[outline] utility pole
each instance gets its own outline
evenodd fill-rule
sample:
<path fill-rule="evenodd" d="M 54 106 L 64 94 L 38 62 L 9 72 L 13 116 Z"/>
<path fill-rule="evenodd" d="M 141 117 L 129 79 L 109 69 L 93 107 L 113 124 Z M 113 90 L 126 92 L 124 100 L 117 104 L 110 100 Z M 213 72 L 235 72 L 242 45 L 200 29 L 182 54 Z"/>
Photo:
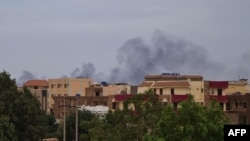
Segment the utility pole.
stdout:
<path fill-rule="evenodd" d="M 78 141 L 78 100 L 76 95 L 76 141 Z"/>
<path fill-rule="evenodd" d="M 66 141 L 66 117 L 65 106 L 66 108 L 65 101 L 65 95 L 64 98 L 64 130 L 63 135 L 64 133 L 63 141 Z"/>
<path fill-rule="evenodd" d="M 80 95 L 81 94 L 76 94 L 75 101 L 76 99 L 76 138 L 75 136 L 76 141 L 78 141 L 78 98 Z"/>

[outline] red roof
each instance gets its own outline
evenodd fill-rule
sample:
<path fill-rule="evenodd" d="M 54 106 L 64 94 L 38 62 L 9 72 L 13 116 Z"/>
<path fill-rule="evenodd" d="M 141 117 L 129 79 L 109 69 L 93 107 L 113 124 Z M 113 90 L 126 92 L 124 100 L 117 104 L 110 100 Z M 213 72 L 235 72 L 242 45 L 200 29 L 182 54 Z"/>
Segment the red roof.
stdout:
<path fill-rule="evenodd" d="M 29 87 L 39 86 L 44 87 L 48 87 L 49 85 L 47 81 L 45 80 L 30 80 L 26 82 L 25 81 L 24 86 Z"/>
<path fill-rule="evenodd" d="M 188 99 L 188 95 L 186 94 L 184 95 L 171 95 L 171 98 L 172 102 L 180 102 Z"/>
<path fill-rule="evenodd" d="M 228 88 L 228 81 L 209 81 L 209 87 L 214 88 Z"/>
<path fill-rule="evenodd" d="M 119 95 L 115 95 L 115 101 L 124 101 L 133 96 L 133 94 L 117 94 Z"/>
<path fill-rule="evenodd" d="M 228 96 L 222 96 L 214 95 L 210 95 L 211 100 L 212 99 L 215 98 L 218 102 L 223 103 L 229 102 L 228 101 Z"/>

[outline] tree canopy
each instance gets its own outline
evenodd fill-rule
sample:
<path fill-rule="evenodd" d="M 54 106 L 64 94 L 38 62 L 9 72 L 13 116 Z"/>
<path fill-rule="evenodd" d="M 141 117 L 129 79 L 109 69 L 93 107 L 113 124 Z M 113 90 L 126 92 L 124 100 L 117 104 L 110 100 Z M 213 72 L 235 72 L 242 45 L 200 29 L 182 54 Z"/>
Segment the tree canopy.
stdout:
<path fill-rule="evenodd" d="M 192 96 L 190 95 L 188 100 L 181 103 L 177 111 L 173 110 L 171 106 L 166 107 L 160 117 L 157 127 L 152 134 L 145 136 L 145 140 L 152 141 L 156 140 L 165 141 L 223 141 L 223 128 L 225 123 L 227 123 L 227 119 L 223 112 L 222 108 L 215 100 L 211 101 L 209 106 L 205 107 L 199 104 L 194 101 Z"/>
<path fill-rule="evenodd" d="M 157 99 L 150 90 L 144 93 L 145 94 L 136 95 L 124 102 L 124 109 L 122 110 L 109 111 L 104 118 L 92 117 L 92 120 L 82 120 L 80 127 L 83 129 L 80 134 L 80 138 L 89 141 L 107 141 L 111 140 L 128 141 L 178 141 L 223 141 L 223 127 L 227 120 L 220 106 L 216 101 L 212 101 L 209 106 L 205 107 L 195 102 L 192 96 L 190 95 L 188 100 L 181 103 L 177 110 L 174 109 L 171 104 L 165 105 L 157 101 Z M 127 108 L 130 104 L 134 104 L 134 108 Z"/>
<path fill-rule="evenodd" d="M 40 104 L 37 98 L 31 94 L 31 93 L 27 88 L 23 88 L 23 90 L 18 90 L 16 84 L 15 79 L 11 79 L 10 74 L 5 71 L 0 73 L 0 105 L 1 109 L 0 126 L 0 138 L 6 141 L 30 141 L 39 140 L 50 135 L 52 132 L 56 132 L 57 129 L 55 128 L 52 130 L 50 129 L 57 125 L 54 123 L 49 122 L 52 117 L 40 109 Z M 52 121 L 56 121 L 53 118 Z"/>

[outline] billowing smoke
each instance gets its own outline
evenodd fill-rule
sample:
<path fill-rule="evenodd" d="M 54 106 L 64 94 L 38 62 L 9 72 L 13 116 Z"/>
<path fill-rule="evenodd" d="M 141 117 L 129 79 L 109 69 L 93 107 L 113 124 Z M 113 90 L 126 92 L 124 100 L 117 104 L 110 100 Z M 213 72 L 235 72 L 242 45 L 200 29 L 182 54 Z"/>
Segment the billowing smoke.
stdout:
<path fill-rule="evenodd" d="M 22 86 L 25 82 L 29 80 L 38 79 L 34 74 L 26 70 L 24 70 L 22 74 L 19 78 L 17 82 L 18 87 L 19 86 Z"/>
<path fill-rule="evenodd" d="M 245 77 L 250 76 L 250 65 L 247 64 L 250 59 L 250 53 L 246 53 L 241 56 L 241 62 L 237 68 L 226 68 L 226 66 L 218 63 L 213 62 L 208 53 L 206 49 L 200 46 L 194 44 L 190 42 L 171 36 L 163 34 L 161 31 L 157 31 L 152 35 L 152 40 L 150 44 L 146 43 L 141 37 L 130 39 L 123 44 L 118 50 L 117 55 L 117 60 L 119 65 L 113 68 L 107 78 L 103 73 L 97 73 L 95 68 L 92 63 L 83 63 L 80 68 L 76 68 L 71 72 L 70 77 L 87 77 L 99 82 L 102 81 L 107 81 L 108 83 L 125 82 L 133 85 L 137 85 L 143 81 L 145 75 L 167 73 L 179 73 L 185 75 L 185 74 L 202 75 L 206 79 L 214 80 L 223 78 L 225 80 L 229 79 L 224 76 L 234 76 Z M 23 71 L 23 75 L 19 79 L 18 84 L 21 85 L 26 81 L 32 79 L 38 79 L 35 75 L 28 71 Z M 68 77 L 67 75 L 64 75 L 63 78 Z"/>
<path fill-rule="evenodd" d="M 211 75 L 216 75 L 216 72 L 223 71 L 224 67 L 222 65 L 209 61 L 209 57 L 206 50 L 199 46 L 193 44 L 187 41 L 182 40 L 175 37 L 168 36 L 157 30 L 153 35 L 152 40 L 152 44 L 145 43 L 143 39 L 139 38 L 130 39 L 123 44 L 119 49 L 117 58 L 119 66 L 113 69 L 110 75 L 109 80 L 111 82 L 127 82 L 131 84 L 138 84 L 143 80 L 145 75 L 152 74 L 159 74 L 165 72 L 175 72 L 183 74 L 192 74 L 203 75 L 207 74 Z"/>
<path fill-rule="evenodd" d="M 70 75 L 72 76 L 70 77 L 81 77 L 90 78 L 96 81 L 101 81 L 102 79 L 103 74 L 101 73 L 96 73 L 96 70 L 93 64 L 91 63 L 83 63 L 81 67 L 82 68 L 77 68 L 72 71 Z"/>
<path fill-rule="evenodd" d="M 249 63 L 250 57 L 250 52 L 246 52 L 244 53 L 243 53 L 241 57 L 239 62 L 238 63 L 238 67 L 236 67 L 232 70 L 234 71 L 233 74 L 235 76 L 236 76 L 241 79 L 241 78 L 245 78 L 243 79 L 250 77 L 250 67 Z"/>

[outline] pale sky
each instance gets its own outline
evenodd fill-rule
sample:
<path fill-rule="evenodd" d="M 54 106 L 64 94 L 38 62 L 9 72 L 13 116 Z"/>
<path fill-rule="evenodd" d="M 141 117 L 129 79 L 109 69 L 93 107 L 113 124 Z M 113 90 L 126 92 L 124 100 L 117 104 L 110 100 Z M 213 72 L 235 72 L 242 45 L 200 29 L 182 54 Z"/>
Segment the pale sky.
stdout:
<path fill-rule="evenodd" d="M 20 82 L 30 79 L 43 79 L 67 77 L 88 76 L 92 77 L 97 81 L 123 81 L 136 84 L 141 82 L 145 74 L 160 74 L 164 72 L 177 72 L 183 74 L 192 74 L 203 75 L 205 79 L 230 80 L 236 80 L 240 78 L 245 78 L 250 79 L 250 49 L 249 45 L 250 39 L 250 0 L 190 0 L 186 1 L 168 0 L 44 0 L 40 1 L 30 0 L 0 0 L 0 71 L 5 70 L 11 74 L 13 78 Z"/>

